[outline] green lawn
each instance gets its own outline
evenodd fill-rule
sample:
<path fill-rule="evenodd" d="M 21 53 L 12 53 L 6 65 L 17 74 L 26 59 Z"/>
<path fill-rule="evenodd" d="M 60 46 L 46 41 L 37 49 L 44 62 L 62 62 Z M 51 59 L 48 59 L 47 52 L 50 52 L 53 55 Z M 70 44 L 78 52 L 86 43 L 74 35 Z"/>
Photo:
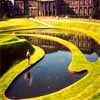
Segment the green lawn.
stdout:
<path fill-rule="evenodd" d="M 85 57 L 80 50 L 76 46 L 71 43 L 56 37 L 47 36 L 35 34 L 24 34 L 23 31 L 26 31 L 20 29 L 27 29 L 27 32 L 31 32 L 34 31 L 29 29 L 35 28 L 33 29 L 40 28 L 46 28 L 46 27 L 60 30 L 61 31 L 56 31 L 57 34 L 62 34 L 61 32 L 63 32 L 63 34 L 70 33 L 77 34 L 85 34 L 93 38 L 94 39 L 100 44 L 100 25 L 99 23 L 100 21 L 94 20 L 89 20 L 71 19 L 59 19 L 61 20 L 53 19 L 44 19 L 43 18 L 37 19 L 32 19 L 30 20 L 25 18 L 21 19 L 8 19 L 10 20 L 0 22 L 0 32 L 1 30 L 0 39 L 1 40 L 0 44 L 4 44 L 5 42 L 7 45 L 7 41 L 12 40 L 17 36 L 29 36 L 46 39 L 55 41 L 63 45 L 71 50 L 72 54 L 72 61 L 70 65 L 69 66 L 69 70 L 75 72 L 79 72 L 83 70 L 88 70 L 88 74 L 83 78 L 74 84 L 61 90 L 54 93 L 36 98 L 28 98 L 25 100 L 100 100 L 100 59 L 96 62 L 92 63 L 93 62 L 88 62 Z M 24 70 L 27 68 L 27 60 L 23 60 L 23 61 L 13 66 L 12 67 L 8 72 L 3 75 L 0 80 L 0 99 L 4 99 L 4 100 L 8 99 L 4 94 L 6 90 L 10 84 L 15 78 L 18 75 Z M 38 47 L 34 47 L 35 49 L 35 53 L 31 56 L 33 56 L 31 64 L 33 64 L 41 58 L 44 54 L 43 50 Z M 12 30 L 14 32 L 15 29 L 19 34 L 12 34 Z M 21 68 L 19 67 L 23 65 L 25 65 L 25 67 Z M 15 69 L 17 69 L 16 74 L 15 71 L 14 73 Z M 5 29 L 4 27 L 6 27 L 6 31 Z M 36 30 L 35 30 L 36 32 L 38 31 Z M 10 75 L 9 76 L 9 77 L 6 76 Z M 13 26 L 15 27 L 10 27 Z M 23 33 L 22 35 L 21 32 Z M 23 25 L 22 23 L 23 21 Z"/>

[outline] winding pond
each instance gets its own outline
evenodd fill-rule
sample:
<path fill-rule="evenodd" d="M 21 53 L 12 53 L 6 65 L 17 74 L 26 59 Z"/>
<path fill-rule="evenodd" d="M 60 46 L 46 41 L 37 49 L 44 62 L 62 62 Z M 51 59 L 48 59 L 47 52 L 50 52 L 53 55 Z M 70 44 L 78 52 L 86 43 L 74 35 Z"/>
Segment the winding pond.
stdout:
<path fill-rule="evenodd" d="M 6 96 L 12 99 L 32 98 L 35 97 L 41 96 L 52 93 L 59 90 L 64 88 L 72 84 L 77 81 L 81 78 L 87 74 L 87 72 L 85 71 L 78 73 L 73 74 L 68 72 L 68 67 L 71 62 L 72 56 L 71 52 L 67 49 L 61 45 L 57 43 L 50 41 L 47 42 L 52 42 L 53 45 L 49 46 L 45 45 L 42 43 L 41 47 L 45 50 L 46 54 L 44 57 L 44 58 L 34 65 L 32 65 L 30 69 L 23 73 L 17 78 L 15 80 L 10 86 L 7 91 L 6 94 Z"/>

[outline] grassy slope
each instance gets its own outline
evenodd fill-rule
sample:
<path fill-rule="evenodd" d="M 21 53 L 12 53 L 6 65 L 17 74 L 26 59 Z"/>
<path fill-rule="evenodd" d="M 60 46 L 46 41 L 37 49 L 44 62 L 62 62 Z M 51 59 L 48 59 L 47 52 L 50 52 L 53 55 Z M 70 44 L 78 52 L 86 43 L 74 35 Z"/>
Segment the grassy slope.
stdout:
<path fill-rule="evenodd" d="M 31 21 L 31 19 L 29 20 L 27 18 L 19 18 L 19 19 L 18 18 L 15 18 L 15 19 L 9 19 L 5 21 L 2 21 L 0 22 L 0 33 L 3 33 L 3 31 L 9 32 L 9 31 L 23 30 L 24 29 L 44 28 L 47 27 L 47 25 L 45 25 L 35 20 L 33 20 Z M 33 23 L 34 22 L 34 23 Z M 10 33 L 11 33 L 11 32 Z"/>
<path fill-rule="evenodd" d="M 100 60 L 94 63 L 90 63 L 87 61 L 86 61 L 84 57 L 80 57 L 83 56 L 81 52 L 74 46 L 73 45 L 73 44 L 66 42 L 63 40 L 59 40 L 57 37 L 56 39 L 54 38 L 48 37 L 53 40 L 54 39 L 55 41 L 63 43 L 63 45 L 70 47 L 70 48 L 74 55 L 78 57 L 80 59 L 74 59 L 77 58 L 73 56 L 73 60 L 69 68 L 71 70 L 75 71 L 79 71 L 85 69 L 87 69 L 89 72 L 89 74 L 81 80 L 76 83 L 73 85 L 58 92 L 45 96 L 33 99 L 34 100 L 66 100 L 86 100 L 91 99 L 96 100 L 100 100 L 100 94 L 99 96 L 100 90 L 100 85 L 99 87 L 100 81 L 100 70 L 99 66 L 100 64 Z M 63 29 L 65 33 L 68 31 L 75 32 L 79 34 L 85 34 L 91 36 L 93 38 L 100 44 L 100 35 L 99 37 L 100 27 L 99 21 L 93 22 L 89 22 L 87 19 L 84 23 L 84 21 L 76 20 L 67 20 L 63 19 L 59 21 L 54 19 L 49 19 L 49 23 L 48 20 L 40 19 L 39 18 L 38 22 L 39 24 L 39 21 L 42 23 L 41 25 L 43 25 L 43 23 L 45 23 L 44 26 L 47 24 L 49 25 L 47 26 L 54 28 L 54 27 L 57 28 Z M 36 21 L 32 21 L 31 23 L 34 27 L 34 22 L 37 23 L 37 19 Z M 0 24 L 2 30 L 2 25 Z M 22 19 L 17 19 L 17 20 L 21 20 Z M 22 20 L 26 20 L 28 19 L 24 19 Z M 6 23 L 5 21 L 4 25 Z M 17 24 L 15 23 L 14 23 L 15 25 Z M 21 24 L 20 22 L 19 25 Z M 76 63 L 79 62 L 81 63 Z M 16 23 L 16 19 L 15 21 Z M 70 44 L 70 46 L 68 45 Z M 95 81 L 94 79 L 95 77 Z M 26 21 L 25 22 L 26 24 Z M 30 24 L 30 21 L 29 22 Z M 30 28 L 30 25 L 29 26 Z M 80 53 L 77 53 L 78 52 Z M 78 64 L 80 65 L 77 65 Z M 97 96 L 94 96 L 95 95 Z"/>

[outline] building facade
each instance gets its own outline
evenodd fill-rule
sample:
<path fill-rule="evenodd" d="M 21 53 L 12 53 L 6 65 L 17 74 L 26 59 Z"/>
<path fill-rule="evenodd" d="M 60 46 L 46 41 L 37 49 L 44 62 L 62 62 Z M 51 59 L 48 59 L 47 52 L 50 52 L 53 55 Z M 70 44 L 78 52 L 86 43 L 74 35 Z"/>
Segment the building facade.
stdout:
<path fill-rule="evenodd" d="M 94 9 L 95 11 L 94 6 L 94 4 L 95 0 L 64 0 L 64 2 L 62 2 L 62 5 L 60 4 L 62 8 L 61 7 L 62 13 L 64 12 L 66 14 L 80 16 L 92 16 L 93 14 Z M 63 5 L 64 5 L 64 6 L 63 7 Z"/>
<path fill-rule="evenodd" d="M 66 15 L 72 16 L 87 17 L 94 16 L 96 11 L 97 11 L 98 8 L 100 3 L 99 3 L 100 1 L 98 0 L 14 0 L 13 8 L 14 12 L 14 14 L 13 12 L 14 16 L 68 16 Z M 1 6 L 4 1 L 7 2 L 10 0 L 2 0 L 1 2 Z M 11 6 L 10 2 L 9 4 L 8 2 L 8 7 Z"/>
<path fill-rule="evenodd" d="M 15 4 L 14 2 L 15 6 L 15 8 L 18 8 L 14 11 L 16 11 L 15 14 L 16 15 L 20 15 L 35 16 L 56 16 L 57 15 L 56 12 L 56 5 L 55 0 L 15 0 Z"/>

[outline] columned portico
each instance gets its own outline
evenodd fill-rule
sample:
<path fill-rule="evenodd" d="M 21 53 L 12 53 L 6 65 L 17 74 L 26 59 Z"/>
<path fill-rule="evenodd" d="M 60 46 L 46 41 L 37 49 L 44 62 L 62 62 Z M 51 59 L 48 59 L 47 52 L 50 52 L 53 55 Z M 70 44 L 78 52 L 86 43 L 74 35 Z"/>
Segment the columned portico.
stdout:
<path fill-rule="evenodd" d="M 99 3 L 99 1 L 97 0 L 14 0 L 14 7 L 16 11 L 15 12 L 15 16 L 20 16 L 25 15 L 34 17 L 37 16 L 65 16 L 69 15 L 73 16 L 88 17 L 94 16 L 96 11 L 98 7 L 96 7 L 97 3 Z"/>
<path fill-rule="evenodd" d="M 56 16 L 56 5 L 55 0 L 38 0 L 38 16 Z"/>

